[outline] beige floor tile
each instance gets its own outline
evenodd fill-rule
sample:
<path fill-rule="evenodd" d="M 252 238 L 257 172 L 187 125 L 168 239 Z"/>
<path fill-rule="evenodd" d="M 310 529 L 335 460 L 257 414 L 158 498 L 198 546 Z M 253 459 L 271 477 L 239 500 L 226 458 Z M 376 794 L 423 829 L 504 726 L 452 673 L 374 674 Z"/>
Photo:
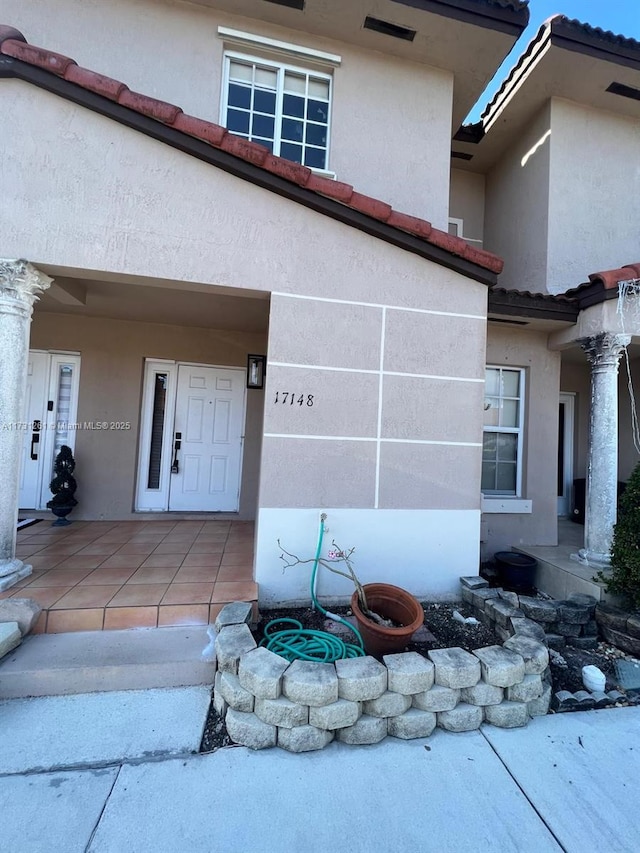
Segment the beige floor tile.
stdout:
<path fill-rule="evenodd" d="M 42 587 L 33 586 L 24 589 L 19 597 L 27 597 L 35 599 L 43 609 L 49 608 L 58 600 L 70 591 L 72 588 L 71 586 L 49 587 Z"/>
<path fill-rule="evenodd" d="M 117 555 L 139 555 L 145 557 L 149 556 L 154 550 L 154 545 L 149 542 L 127 542 L 119 547 L 115 553 Z"/>
<path fill-rule="evenodd" d="M 221 563 L 222 566 L 242 566 L 253 562 L 253 549 L 236 553 L 231 553 L 226 550 L 223 555 Z"/>
<path fill-rule="evenodd" d="M 251 563 L 241 566 L 225 566 L 223 562 L 220 568 L 216 580 L 218 582 L 230 582 L 253 581 L 253 566 Z"/>
<path fill-rule="evenodd" d="M 171 554 L 184 557 L 187 553 L 189 549 L 189 545 L 186 543 L 167 543 L 163 542 L 155 548 L 153 552 L 154 555 L 166 555 Z"/>
<path fill-rule="evenodd" d="M 105 555 L 107 556 L 113 554 L 117 548 L 117 543 L 104 543 L 96 542 L 89 545 L 77 552 L 77 556 L 84 555 Z"/>
<path fill-rule="evenodd" d="M 214 582 L 219 568 L 211 566 L 183 566 L 177 573 L 173 579 L 173 583 L 189 583 Z"/>
<path fill-rule="evenodd" d="M 104 620 L 104 630 L 112 630 L 138 628 L 157 627 L 158 608 L 154 606 L 135 606 L 133 607 L 121 607 L 109 608 L 105 611 Z"/>
<path fill-rule="evenodd" d="M 119 553 L 106 557 L 100 565 L 100 568 L 113 568 L 138 569 L 145 559 L 144 555 L 136 554 L 121 554 Z"/>
<path fill-rule="evenodd" d="M 150 567 L 146 568 L 143 566 L 136 571 L 129 579 L 128 584 L 130 585 L 154 583 L 170 583 L 174 578 L 178 570 L 177 567 L 166 568 L 158 567 Z"/>
<path fill-rule="evenodd" d="M 103 626 L 104 611 L 101 607 L 94 609 L 49 611 L 47 622 L 47 633 L 57 633 L 92 630 L 101 630 Z"/>
<path fill-rule="evenodd" d="M 107 607 L 128 607 L 135 606 L 158 605 L 168 588 L 168 584 L 142 584 L 134 585 L 128 584 L 121 588 L 111 600 Z"/>
<path fill-rule="evenodd" d="M 50 610 L 64 610 L 105 607 L 118 591 L 118 588 L 111 585 L 86 585 L 84 586 L 76 586 L 53 605 Z"/>
<path fill-rule="evenodd" d="M 80 582 L 77 586 L 96 585 L 114 585 L 121 586 L 126 583 L 136 570 L 132 569 L 105 569 L 101 568 L 93 571 Z"/>
<path fill-rule="evenodd" d="M 189 548 L 189 554 L 220 554 L 226 550 L 222 542 L 195 541 Z"/>
<path fill-rule="evenodd" d="M 192 583 L 171 583 L 161 602 L 162 605 L 171 605 L 198 604 L 209 603 L 214 586 L 213 582 L 194 582 Z"/>
<path fill-rule="evenodd" d="M 33 569 L 45 570 L 49 570 L 53 568 L 57 565 L 64 559 L 63 555 L 55 555 L 43 556 L 35 555 L 29 558 L 29 564 L 32 565 Z"/>
<path fill-rule="evenodd" d="M 174 568 L 176 572 L 182 562 L 182 556 L 174 554 L 159 554 L 153 553 L 142 562 L 141 567 L 144 568 Z"/>
<path fill-rule="evenodd" d="M 209 613 L 209 604 L 192 604 L 190 605 L 168 605 L 159 607 L 158 623 L 158 627 L 188 625 L 201 626 L 208 625 Z"/>
<path fill-rule="evenodd" d="M 105 559 L 105 555 L 74 555 L 65 558 L 60 565 L 67 569 L 93 569 L 98 567 Z"/>
<path fill-rule="evenodd" d="M 201 554 L 189 552 L 182 563 L 182 567 L 193 567 L 197 566 L 202 567 L 213 567 L 217 568 L 220 564 L 222 557 L 222 553 L 213 553 Z"/>
<path fill-rule="evenodd" d="M 87 576 L 93 570 L 89 569 L 72 569 L 56 568 L 45 572 L 24 587 L 28 589 L 34 586 L 44 587 L 49 586 L 73 586 L 77 584 Z"/>
<path fill-rule="evenodd" d="M 241 582 L 215 582 L 211 603 L 238 601 L 251 601 L 257 598 L 257 585 L 253 582 L 247 581 Z"/>

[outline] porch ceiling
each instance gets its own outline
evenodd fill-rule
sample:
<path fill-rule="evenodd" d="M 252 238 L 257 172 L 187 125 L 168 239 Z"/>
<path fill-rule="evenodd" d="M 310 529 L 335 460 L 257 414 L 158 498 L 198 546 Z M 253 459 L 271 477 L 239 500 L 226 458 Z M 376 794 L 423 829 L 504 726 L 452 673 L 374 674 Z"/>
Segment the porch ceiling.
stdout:
<path fill-rule="evenodd" d="M 38 313 L 59 313 L 152 323 L 216 329 L 228 331 L 263 332 L 267 330 L 269 313 L 269 294 L 243 291 L 230 295 L 229 290 L 208 285 L 186 284 L 158 281 L 142 284 L 129 281 L 111 281 L 57 276 L 51 271 L 55 281 L 50 291 L 44 293 L 34 310 Z"/>

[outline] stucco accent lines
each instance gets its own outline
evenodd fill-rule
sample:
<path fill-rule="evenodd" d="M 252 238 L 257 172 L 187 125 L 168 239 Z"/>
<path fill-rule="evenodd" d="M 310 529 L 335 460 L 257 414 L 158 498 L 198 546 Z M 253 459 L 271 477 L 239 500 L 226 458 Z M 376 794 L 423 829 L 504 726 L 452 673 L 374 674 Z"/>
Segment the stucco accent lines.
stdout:
<path fill-rule="evenodd" d="M 381 442 L 383 415 L 384 368 L 385 348 L 386 320 L 386 314 L 387 310 L 385 306 L 382 311 L 380 350 L 379 375 L 377 431 L 376 462 L 374 508 L 379 509 L 380 471 Z"/>
<path fill-rule="evenodd" d="M 354 300 L 347 300 L 283 292 L 272 291 L 272 296 L 276 296 L 284 298 L 294 299 L 318 302 L 349 305 L 357 305 L 363 307 L 385 309 L 391 311 L 403 311 L 415 313 L 465 318 L 482 321 L 482 323 L 486 323 L 486 315 L 461 313 L 452 311 L 441 311 L 430 309 L 405 306 L 392 305 Z"/>

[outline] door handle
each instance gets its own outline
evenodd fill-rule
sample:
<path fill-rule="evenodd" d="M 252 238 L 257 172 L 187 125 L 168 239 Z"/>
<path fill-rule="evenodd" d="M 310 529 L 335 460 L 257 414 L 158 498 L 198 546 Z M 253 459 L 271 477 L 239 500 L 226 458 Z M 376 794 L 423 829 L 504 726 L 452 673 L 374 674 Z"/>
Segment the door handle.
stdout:
<path fill-rule="evenodd" d="M 181 447 L 181 442 L 182 432 L 175 432 L 174 449 L 174 454 L 171 467 L 171 474 L 179 474 L 179 469 L 178 452 Z"/>
<path fill-rule="evenodd" d="M 39 443 L 40 436 L 38 432 L 33 432 L 31 440 L 30 457 L 34 461 L 38 459 L 38 453 L 35 448 Z"/>

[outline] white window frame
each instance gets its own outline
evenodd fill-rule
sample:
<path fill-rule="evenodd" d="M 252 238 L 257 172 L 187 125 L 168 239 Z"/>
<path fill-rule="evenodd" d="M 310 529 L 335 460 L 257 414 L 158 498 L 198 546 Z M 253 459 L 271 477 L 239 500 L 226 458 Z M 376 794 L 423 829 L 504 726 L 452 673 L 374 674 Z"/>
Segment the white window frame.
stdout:
<path fill-rule="evenodd" d="M 283 90 L 285 72 L 301 73 L 310 75 L 328 82 L 329 89 L 326 154 L 324 168 L 314 167 L 308 167 L 315 173 L 335 178 L 335 173 L 329 169 L 331 153 L 332 114 L 333 94 L 333 76 L 329 73 L 301 65 L 297 65 L 275 58 L 267 58 L 263 56 L 231 50 L 225 50 L 223 60 L 222 88 L 220 100 L 220 125 L 227 127 L 227 118 L 230 64 L 232 60 L 262 65 L 277 71 L 278 79 L 276 94 L 276 112 L 274 120 L 273 154 L 280 157 L 282 118 Z"/>
<path fill-rule="evenodd" d="M 516 489 L 514 494 L 496 491 L 483 492 L 483 497 L 489 500 L 498 499 L 502 501 L 507 501 L 511 499 L 520 499 L 522 495 L 524 438 L 524 431 L 526 376 L 526 369 L 505 364 L 486 364 L 486 370 L 498 370 L 502 372 L 517 372 L 520 378 L 519 385 L 518 414 L 518 427 L 508 427 L 483 425 L 483 447 L 485 433 L 517 434 L 516 465 Z M 501 392 L 500 399 L 504 397 Z"/>
<path fill-rule="evenodd" d="M 484 244 L 482 239 L 468 237 L 463 233 L 464 229 L 464 221 L 462 218 L 448 217 L 449 233 L 465 240 L 466 242 L 476 244 L 480 247 Z M 451 229 L 452 225 L 455 230 L 453 233 Z"/>

